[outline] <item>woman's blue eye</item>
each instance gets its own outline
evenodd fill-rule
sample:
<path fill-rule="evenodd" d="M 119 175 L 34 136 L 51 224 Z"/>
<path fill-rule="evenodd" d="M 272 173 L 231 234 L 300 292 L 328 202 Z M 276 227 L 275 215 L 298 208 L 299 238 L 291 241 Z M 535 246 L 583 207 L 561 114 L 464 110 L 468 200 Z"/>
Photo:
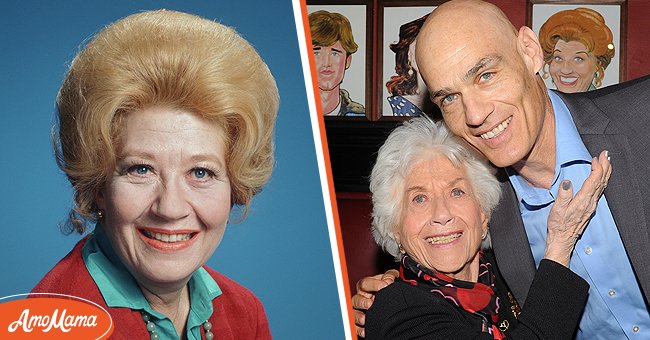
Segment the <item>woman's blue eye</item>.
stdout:
<path fill-rule="evenodd" d="M 207 174 L 207 172 L 203 169 L 195 169 L 194 172 L 196 177 L 199 178 L 204 178 Z"/>
<path fill-rule="evenodd" d="M 575 60 L 577 62 L 582 62 L 584 59 L 581 57 L 575 57 L 574 61 Z"/>
<path fill-rule="evenodd" d="M 141 165 L 135 165 L 130 167 L 128 170 L 129 173 L 133 173 L 137 175 L 142 176 L 147 175 L 150 171 L 151 170 L 149 166 L 140 164 Z"/>
<path fill-rule="evenodd" d="M 558 56 L 556 56 L 555 55 L 554 60 L 558 62 L 562 61 L 562 58 Z"/>
<path fill-rule="evenodd" d="M 464 193 L 464 191 L 460 189 L 453 189 L 451 193 L 452 196 L 455 197 L 459 197 L 463 195 Z"/>
<path fill-rule="evenodd" d="M 426 196 L 424 195 L 418 195 L 413 198 L 413 202 L 418 203 L 424 203 L 426 200 Z"/>
<path fill-rule="evenodd" d="M 213 176 L 214 174 L 213 172 L 207 169 L 203 168 L 196 168 L 192 170 L 194 177 L 198 179 L 205 179 L 205 178 Z"/>

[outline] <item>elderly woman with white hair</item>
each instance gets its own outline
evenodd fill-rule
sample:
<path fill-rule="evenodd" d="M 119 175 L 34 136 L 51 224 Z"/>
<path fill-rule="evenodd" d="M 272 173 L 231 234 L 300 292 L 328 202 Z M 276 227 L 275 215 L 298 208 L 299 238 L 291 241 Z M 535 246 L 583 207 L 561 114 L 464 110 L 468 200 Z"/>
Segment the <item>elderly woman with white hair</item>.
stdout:
<path fill-rule="evenodd" d="M 501 277 L 489 247 L 488 221 L 501 196 L 500 186 L 487 162 L 449 132 L 442 122 L 434 122 L 424 116 L 406 122 L 392 132 L 380 150 L 370 178 L 370 187 L 373 197 L 372 233 L 377 243 L 400 262 L 400 275 L 396 282 L 378 292 L 366 316 L 366 339 L 373 339 L 528 339 L 571 339 L 574 333 L 587 297 L 588 284 L 567 267 L 574 246 L 590 217 L 611 173 L 611 166 L 604 152 L 592 165 L 592 173 L 575 196 L 570 181 L 563 182 L 549 216 L 546 252 L 529 292 L 524 309 L 520 309 Z"/>

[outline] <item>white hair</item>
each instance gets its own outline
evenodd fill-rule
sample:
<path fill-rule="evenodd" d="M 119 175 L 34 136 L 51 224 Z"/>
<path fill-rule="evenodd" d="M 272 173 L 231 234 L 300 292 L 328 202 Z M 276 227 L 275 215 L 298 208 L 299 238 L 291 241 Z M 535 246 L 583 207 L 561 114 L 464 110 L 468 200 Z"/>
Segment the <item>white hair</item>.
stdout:
<path fill-rule="evenodd" d="M 377 244 L 397 259 L 401 259 L 398 243 L 395 239 L 394 230 L 401 221 L 403 204 L 405 179 L 414 164 L 432 155 L 441 155 L 447 157 L 455 167 L 464 166 L 475 197 L 480 207 L 488 218 L 500 200 L 501 192 L 499 184 L 494 175 L 495 170 L 484 157 L 479 155 L 462 141 L 451 133 L 443 122 L 435 122 L 425 116 L 410 119 L 393 130 L 379 150 L 377 159 L 370 176 L 370 190 L 372 194 L 373 205 L 372 220 L 372 234 Z M 490 247 L 490 240 L 489 236 L 481 244 L 482 248 Z"/>

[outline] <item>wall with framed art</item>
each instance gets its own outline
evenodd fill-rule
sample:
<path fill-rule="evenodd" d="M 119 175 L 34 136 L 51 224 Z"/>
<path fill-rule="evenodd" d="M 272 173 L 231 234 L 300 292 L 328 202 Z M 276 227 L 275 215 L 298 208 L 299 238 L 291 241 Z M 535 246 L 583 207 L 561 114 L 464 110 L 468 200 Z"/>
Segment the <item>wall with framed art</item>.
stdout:
<path fill-rule="evenodd" d="M 325 112 L 326 121 L 378 121 L 382 120 L 399 121 L 418 115 L 423 111 L 428 114 L 439 115 L 437 108 L 429 102 L 425 86 L 417 73 L 417 68 L 411 65 L 416 63 L 412 58 L 414 45 L 412 43 L 419 28 L 412 32 L 407 43 L 400 39 L 400 29 L 407 29 L 403 25 L 408 24 L 430 13 L 441 1 L 357 0 L 307 0 L 307 12 L 311 20 L 317 20 L 312 17 L 316 12 L 324 10 L 330 13 L 342 14 L 349 22 L 354 40 L 359 46 L 357 51 L 351 54 L 351 62 L 340 82 L 340 89 L 344 89 L 350 95 L 350 99 L 365 106 L 365 119 L 358 119 L 359 115 L 351 115 L 341 111 L 338 115 Z M 316 59 L 316 70 L 321 93 L 327 89 L 324 79 L 336 71 L 330 70 Z M 394 92 L 390 93 L 387 84 L 391 81 L 391 77 L 411 78 L 409 82 L 417 84 L 407 89 L 399 85 L 394 85 L 389 88 Z M 399 53 L 403 65 L 396 67 L 396 57 Z M 320 52 L 315 50 L 315 59 L 321 57 Z M 399 52 L 395 52 L 399 43 L 404 46 L 399 47 Z M 341 102 L 345 101 L 342 91 Z M 315 28 L 315 23 L 312 27 L 312 36 Z M 326 99 L 321 103 L 326 107 Z M 424 21 L 420 19 L 419 26 Z M 391 50 L 391 44 L 396 46 Z"/>
<path fill-rule="evenodd" d="M 341 4 L 334 2 L 308 6 L 309 20 L 312 25 L 312 39 L 316 41 L 324 41 L 335 40 L 335 35 L 345 35 L 348 42 L 344 39 L 336 46 L 329 45 L 325 46 L 314 45 L 314 56 L 319 86 L 323 100 L 323 106 L 324 115 L 328 117 L 353 117 L 366 116 L 371 112 L 367 109 L 370 98 L 371 63 L 372 55 L 370 40 L 372 36 L 372 27 L 369 20 L 371 12 L 366 4 L 362 3 Z M 328 108 L 325 97 L 328 90 L 336 91 L 335 96 L 342 96 L 341 101 L 348 102 L 340 107 Z M 352 110 L 346 110 L 350 103 L 356 103 L 358 107 Z"/>
<path fill-rule="evenodd" d="M 587 39 L 595 45 L 589 52 L 593 54 L 608 53 L 607 58 L 609 62 L 603 70 L 597 85 L 592 85 L 590 89 L 616 84 L 626 79 L 626 63 L 625 55 L 627 23 L 627 8 L 625 0 L 600 0 L 596 1 L 574 0 L 527 0 L 527 12 L 526 25 L 532 28 L 538 34 L 543 45 L 548 38 L 548 34 L 561 35 L 579 35 L 581 39 Z M 559 74 L 559 66 L 555 68 L 555 72 L 549 72 L 549 65 L 545 65 L 543 73 L 547 87 L 572 92 L 560 83 L 560 89 L 556 83 L 561 81 L 559 75 L 552 77 L 548 74 Z M 559 55 L 558 57 L 564 65 L 563 75 L 571 72 L 575 75 L 581 72 L 572 70 L 568 60 L 563 60 Z M 549 31 L 541 32 L 540 28 L 545 24 L 555 27 Z M 612 40 L 604 38 L 611 33 Z M 584 33 L 575 33 L 575 30 L 579 30 Z M 577 53 L 574 58 L 581 59 Z M 583 44 L 580 49 L 586 49 Z M 555 61 L 550 61 L 550 66 Z"/>
<path fill-rule="evenodd" d="M 349 22 L 358 50 L 351 54 L 350 64 L 340 82 L 340 89 L 334 90 L 335 95 L 341 90 L 340 104 L 333 114 L 324 109 L 325 122 L 332 167 L 337 191 L 367 191 L 367 177 L 374 161 L 374 154 L 389 132 L 400 122 L 423 112 L 435 118 L 440 118 L 440 110 L 429 101 L 425 86 L 417 71 L 413 57 L 414 39 L 419 28 L 406 34 L 409 25 L 418 20 L 420 26 L 423 22 L 422 17 L 431 12 L 443 0 L 307 0 L 307 13 L 312 23 L 312 39 L 317 42 L 324 41 L 322 34 L 317 33 L 320 19 L 316 19 L 315 13 L 322 10 L 343 15 Z M 319 62 L 316 58 L 323 58 L 322 50 L 313 44 L 314 54 L 322 107 L 328 106 L 322 92 L 332 88 L 324 81 L 336 72 L 334 62 Z M 339 109 L 345 106 L 345 94 L 349 94 L 349 99 L 364 105 L 365 111 L 363 115 L 347 114 Z M 401 75 L 410 79 L 412 86 L 395 85 L 397 81 L 392 81 L 391 93 L 387 84 Z M 400 29 L 408 36 L 406 40 L 400 38 Z M 329 19 L 336 22 L 336 16 Z M 401 67 L 395 66 L 401 60 Z"/>
<path fill-rule="evenodd" d="M 395 54 L 390 48 L 391 43 L 399 42 L 399 27 L 423 15 L 446 1 L 440 0 L 307 0 L 307 12 L 311 13 L 321 8 L 344 11 L 346 7 L 361 6 L 366 14 L 351 14 L 352 22 L 360 21 L 359 33 L 354 33 L 361 41 L 365 41 L 365 55 L 356 52 L 352 60 L 365 60 L 364 75 L 349 73 L 344 77 L 356 78 L 358 85 L 360 79 L 366 88 L 362 99 L 352 98 L 363 102 L 366 113 L 362 116 L 325 116 L 325 123 L 336 191 L 367 191 L 367 177 L 374 160 L 374 155 L 388 133 L 400 122 L 409 118 L 391 113 L 386 84 L 395 73 Z M 650 36 L 647 29 L 647 19 L 650 15 L 650 1 L 638 0 L 488 0 L 502 9 L 517 28 L 524 25 L 532 26 L 537 33 L 544 15 L 544 6 L 556 12 L 563 8 L 586 7 L 596 9 L 602 14 L 607 24 L 613 31 L 615 54 L 606 70 L 601 87 L 650 74 Z M 434 117 L 440 117 L 440 111 L 435 106 L 424 110 Z"/>
<path fill-rule="evenodd" d="M 322 10 L 341 14 L 349 20 L 354 38 L 359 47 L 352 55 L 350 64 L 341 83 L 341 88 L 347 91 L 351 100 L 364 106 L 363 114 L 326 114 L 326 121 L 336 120 L 351 121 L 400 121 L 423 112 L 438 117 L 439 113 L 438 109 L 428 101 L 428 96 L 422 81 L 417 74 L 417 68 L 409 51 L 409 41 L 402 36 L 408 35 L 408 25 L 429 13 L 446 0 L 307 0 L 307 14 Z M 601 86 L 611 85 L 627 79 L 626 66 L 627 14 L 628 0 L 522 0 L 518 2 L 499 0 L 493 2 L 504 9 L 515 25 L 525 24 L 538 33 L 541 25 L 551 14 L 563 10 L 583 7 L 591 9 L 601 14 L 614 35 L 613 43 L 615 54 L 605 71 Z M 393 78 L 405 78 L 412 77 L 417 86 L 410 89 L 390 84 Z M 551 77 L 547 77 L 547 85 L 552 88 Z"/>
<path fill-rule="evenodd" d="M 416 36 L 427 17 L 436 7 L 431 5 L 433 1 L 423 1 L 406 6 L 402 2 L 389 1 L 380 3 L 378 8 L 377 33 L 377 92 L 378 98 L 376 105 L 377 119 L 415 116 L 432 112 L 433 104 L 429 101 L 426 86 L 420 76 L 414 56 Z"/>

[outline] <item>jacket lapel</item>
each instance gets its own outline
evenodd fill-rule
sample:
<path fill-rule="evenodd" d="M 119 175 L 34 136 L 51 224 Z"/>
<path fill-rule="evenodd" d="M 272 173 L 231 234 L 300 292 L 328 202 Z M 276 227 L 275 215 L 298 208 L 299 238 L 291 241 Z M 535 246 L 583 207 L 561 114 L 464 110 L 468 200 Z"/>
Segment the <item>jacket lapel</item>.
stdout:
<path fill-rule="evenodd" d="M 523 307 L 527 294 L 536 272 L 534 261 L 519 209 L 519 202 L 504 169 L 499 169 L 497 176 L 500 183 L 503 196 L 490 220 L 490 232 L 497 264 L 501 273 L 518 302 Z"/>
<path fill-rule="evenodd" d="M 602 99 L 604 103 L 614 101 L 620 104 L 619 110 L 626 110 L 624 100 L 614 98 L 620 94 L 613 90 L 631 86 L 634 82 L 593 92 L 578 94 L 559 94 L 569 109 L 582 139 L 590 154 L 597 155 L 603 150 L 609 150 L 612 162 L 613 171 L 607 188 L 604 193 L 618 229 L 625 248 L 646 299 L 650 296 L 650 233 L 646 215 L 650 217 L 650 197 L 644 196 L 642 186 L 646 184 L 638 181 L 648 178 L 646 172 L 650 159 L 650 149 L 643 143 L 635 144 L 633 136 L 628 136 L 629 131 L 612 122 L 593 101 L 612 91 L 610 98 Z M 523 305 L 536 271 L 531 251 L 519 209 L 519 202 L 504 170 L 500 169 L 497 176 L 501 184 L 503 198 L 491 218 L 490 225 L 493 246 L 500 270 L 509 287 L 519 302 Z"/>
<path fill-rule="evenodd" d="M 573 117 L 584 144 L 592 155 L 597 155 L 603 150 L 609 150 L 613 171 L 607 188 L 604 193 L 618 229 L 623 243 L 645 296 L 650 296 L 650 258 L 648 254 L 650 247 L 650 237 L 644 212 L 648 207 L 644 207 L 644 202 L 648 200 L 642 194 L 637 179 L 647 179 L 647 174 L 640 173 L 639 164 L 644 164 L 647 170 L 648 152 L 641 147 L 636 150 L 629 144 L 634 142 L 625 133 L 629 131 L 620 131 L 591 100 L 586 97 L 564 95 L 563 98 Z"/>

